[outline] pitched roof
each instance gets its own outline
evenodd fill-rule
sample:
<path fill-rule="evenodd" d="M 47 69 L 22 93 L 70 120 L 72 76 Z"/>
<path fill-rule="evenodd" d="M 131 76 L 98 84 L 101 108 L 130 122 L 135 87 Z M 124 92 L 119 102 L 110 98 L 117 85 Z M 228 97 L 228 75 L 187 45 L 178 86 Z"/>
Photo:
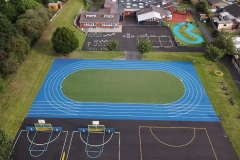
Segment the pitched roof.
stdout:
<path fill-rule="evenodd" d="M 223 9 L 226 11 L 230 14 L 234 16 L 235 17 L 240 17 L 240 8 L 237 4 L 234 4 L 227 6 Z"/>
<path fill-rule="evenodd" d="M 48 6 L 57 6 L 59 4 L 55 3 L 48 3 Z"/>
<path fill-rule="evenodd" d="M 208 0 L 208 2 L 212 5 L 219 3 L 223 2 L 221 1 L 223 0 Z"/>
<path fill-rule="evenodd" d="M 84 12 L 82 13 L 81 13 L 79 22 L 82 23 L 107 23 L 105 22 L 112 23 L 118 23 L 119 21 L 119 15 L 117 14 L 110 14 L 114 16 L 113 18 L 104 18 L 104 15 L 106 15 L 105 13 L 97 12 Z M 86 17 L 86 15 L 96 15 L 96 17 Z"/>

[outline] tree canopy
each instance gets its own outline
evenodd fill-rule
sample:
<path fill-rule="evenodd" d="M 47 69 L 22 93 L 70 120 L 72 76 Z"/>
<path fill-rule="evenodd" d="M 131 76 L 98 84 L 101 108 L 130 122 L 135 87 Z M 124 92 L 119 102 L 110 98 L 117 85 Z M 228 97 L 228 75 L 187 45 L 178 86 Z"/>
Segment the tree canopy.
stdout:
<path fill-rule="evenodd" d="M 34 10 L 29 10 L 24 14 L 20 15 L 16 23 L 16 27 L 20 35 L 22 35 L 28 42 L 33 43 L 38 40 L 43 32 L 47 26 L 52 16 L 52 12 L 47 9 L 43 8 Z"/>
<path fill-rule="evenodd" d="M 56 53 L 61 53 L 68 54 L 70 53 L 79 47 L 79 41 L 74 32 L 75 31 L 73 31 L 66 27 L 61 27 L 57 28 L 55 32 L 54 32 L 51 40 L 53 44 L 53 49 L 54 49 Z"/>
<path fill-rule="evenodd" d="M 222 49 L 226 51 L 225 54 L 232 55 L 236 53 L 236 49 L 234 45 L 234 43 L 232 37 L 231 35 L 230 37 L 230 35 L 223 32 L 220 32 L 213 42 L 213 45 L 219 48 L 220 49 Z"/>
<path fill-rule="evenodd" d="M 12 23 L 6 18 L 6 16 L 0 13 L 0 25 L 1 23 L 0 28 L 0 50 L 5 50 L 8 43 L 9 43 L 9 39 L 13 36 L 18 35 L 18 33 L 16 29 Z"/>
<path fill-rule="evenodd" d="M 213 65 L 213 62 L 217 62 L 219 59 L 223 57 L 226 51 L 222 49 L 217 48 L 219 47 L 214 46 L 211 44 L 209 45 L 207 45 L 206 48 L 206 54 L 205 52 L 204 57 L 208 60 L 212 62 Z"/>
<path fill-rule="evenodd" d="M 21 14 L 25 13 L 27 10 L 31 9 L 35 9 L 42 8 L 42 5 L 39 3 L 33 0 L 10 0 L 10 4 L 11 2 L 15 7 L 16 10 Z"/>
<path fill-rule="evenodd" d="M 111 40 L 113 41 L 109 41 L 106 45 L 106 46 L 109 51 L 112 51 L 116 50 L 117 46 L 118 48 L 119 42 L 116 40 Z"/>
<path fill-rule="evenodd" d="M 13 143 L 9 138 L 7 134 L 2 130 L 0 128 L 0 159 L 5 160 L 9 160 L 13 159 L 11 158 L 12 148 Z"/>
<path fill-rule="evenodd" d="M 147 40 L 141 39 L 137 47 L 141 55 L 142 54 L 147 53 L 151 51 L 152 47 L 152 42 Z"/>
<path fill-rule="evenodd" d="M 7 3 L 5 2 L 0 5 L 1 10 L 0 12 L 6 16 L 9 21 L 14 22 L 17 20 L 18 14 L 18 13 L 15 7 L 12 3 Z M 2 2 L 1 0 L 0 4 Z"/>
<path fill-rule="evenodd" d="M 210 15 L 209 6 L 207 1 L 205 0 L 203 1 L 199 1 L 197 2 L 195 7 L 196 9 L 196 11 L 204 13 L 208 16 Z"/>

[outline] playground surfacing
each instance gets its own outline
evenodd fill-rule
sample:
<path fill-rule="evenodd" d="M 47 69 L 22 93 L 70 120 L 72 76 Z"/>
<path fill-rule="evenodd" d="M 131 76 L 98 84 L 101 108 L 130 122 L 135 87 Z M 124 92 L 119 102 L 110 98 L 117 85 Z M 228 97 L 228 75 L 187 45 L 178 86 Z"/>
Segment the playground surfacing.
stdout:
<path fill-rule="evenodd" d="M 188 44 L 200 44 L 204 41 L 202 37 L 192 32 L 193 29 L 194 31 L 195 26 L 193 24 L 185 22 L 181 22 L 183 23 L 179 23 L 173 27 L 173 31 L 174 35 L 178 37 L 179 39 Z M 181 31 L 179 30 L 184 30 L 183 33 L 183 34 L 179 32 Z M 193 39 L 195 40 L 192 40 Z"/>
<path fill-rule="evenodd" d="M 140 26 L 124 26 L 122 32 L 123 33 L 88 33 L 83 46 L 83 50 L 94 51 L 102 51 L 107 50 L 106 45 L 106 43 L 112 40 L 117 40 L 119 41 L 119 45 L 117 49 L 117 50 L 128 51 L 133 51 L 137 50 L 137 46 L 140 38 L 146 38 L 147 40 L 154 39 L 154 37 L 158 37 L 156 39 L 155 45 L 159 48 L 168 48 L 175 47 L 176 45 L 175 41 L 169 28 L 168 27 Z M 167 37 L 167 39 L 163 38 L 161 37 Z M 162 43 L 160 42 L 165 41 Z"/>
<path fill-rule="evenodd" d="M 49 159 L 54 160 L 58 160 L 65 156 L 65 160 L 76 160 L 74 159 L 89 160 L 95 158 L 102 160 L 108 159 L 125 160 L 146 160 L 159 159 L 170 160 L 175 159 L 184 160 L 188 159 L 201 160 L 237 160 L 236 155 L 222 127 L 218 117 L 215 113 L 200 81 L 191 63 L 181 62 L 148 62 L 126 61 L 107 61 L 85 60 L 55 60 L 51 69 L 30 110 L 27 118 L 23 122 L 18 134 L 15 139 L 14 148 L 14 160 L 44 160 Z M 171 74 L 179 78 L 186 88 L 183 98 L 176 102 L 165 104 L 146 104 L 134 103 L 130 104 L 104 103 L 85 103 L 73 101 L 62 95 L 61 90 L 62 81 L 70 74 L 76 71 L 95 68 L 110 70 L 160 70 Z M 100 133 L 86 132 L 86 129 L 93 121 L 98 121 L 107 128 L 114 128 L 115 132 L 111 133 L 106 130 Z M 40 119 L 44 119 L 48 125 L 53 127 L 57 131 L 35 131 L 30 128 L 28 132 L 26 126 L 33 126 Z M 58 132 L 57 128 L 62 128 L 63 132 Z M 80 131 L 79 128 L 85 128 L 85 130 Z"/>
<path fill-rule="evenodd" d="M 17 148 L 14 151 L 14 155 L 13 159 L 16 160 L 22 160 L 41 159 L 45 160 L 49 159 L 53 160 L 54 159 L 60 159 L 64 150 L 65 145 L 68 134 L 68 131 L 59 132 L 43 131 L 26 131 L 24 126 L 23 129 L 19 131 L 18 135 L 16 137 L 15 141 L 14 148 Z"/>
<path fill-rule="evenodd" d="M 102 160 L 110 159 L 113 160 L 146 160 L 159 159 L 170 160 L 174 159 L 183 160 L 189 159 L 200 160 L 238 160 L 231 145 L 222 128 L 220 123 L 216 122 L 185 122 L 153 121 L 115 120 L 100 120 L 100 124 L 103 124 L 107 127 L 114 127 L 116 132 L 112 137 L 110 133 L 107 132 L 103 141 L 102 133 L 91 133 L 88 140 L 93 145 L 99 145 L 104 141 L 103 151 L 97 159 Z M 85 127 L 95 119 L 69 119 L 45 118 L 46 122 L 50 123 L 54 126 L 59 126 L 63 127 L 63 130 L 68 131 L 66 142 L 63 144 L 67 133 L 61 133 L 61 137 L 57 138 L 53 143 L 49 144 L 48 150 L 42 155 L 36 158 L 29 155 L 28 147 L 30 143 L 27 139 L 26 131 L 22 132 L 19 138 L 16 137 L 15 153 L 14 160 L 44 160 L 48 159 L 55 160 L 59 160 L 63 150 L 66 154 L 65 160 L 76 160 L 74 159 L 88 160 L 93 159 L 88 156 L 86 150 L 86 146 L 80 138 L 80 133 L 76 131 L 78 127 Z M 24 130 L 26 125 L 32 124 L 37 121 L 37 118 L 26 118 L 22 124 L 21 129 Z M 48 134 L 44 136 L 37 136 L 35 140 L 39 143 L 44 143 Z M 87 133 L 81 133 L 82 139 L 87 142 L 87 137 Z M 91 151 L 95 151 L 101 147 L 88 147 Z M 97 153 L 89 153 L 90 156 L 97 156 Z"/>

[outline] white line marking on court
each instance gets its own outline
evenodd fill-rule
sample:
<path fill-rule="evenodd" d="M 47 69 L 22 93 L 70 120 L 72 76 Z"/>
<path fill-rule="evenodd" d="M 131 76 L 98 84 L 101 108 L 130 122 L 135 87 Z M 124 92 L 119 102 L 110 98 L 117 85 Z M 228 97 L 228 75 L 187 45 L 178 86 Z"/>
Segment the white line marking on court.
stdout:
<path fill-rule="evenodd" d="M 17 138 L 13 146 L 13 148 L 14 148 L 22 132 L 23 131 L 27 131 L 25 130 L 21 130 L 20 133 L 19 133 Z"/>
<path fill-rule="evenodd" d="M 80 133 L 80 138 L 84 144 L 85 143 L 87 146 L 98 147 L 102 146 L 106 144 L 112 139 L 113 133 L 112 133 L 110 138 L 104 143 L 97 145 L 92 145 L 86 142 L 82 139 L 81 132 Z"/>
<path fill-rule="evenodd" d="M 68 131 L 65 132 L 67 132 L 66 135 L 64 143 L 62 150 L 61 157 L 60 155 L 60 160 L 62 160 L 63 152 L 64 152 L 64 148 L 65 146 L 68 133 Z"/>
<path fill-rule="evenodd" d="M 13 146 L 13 150 L 15 147 L 16 143 L 17 143 L 20 136 L 23 131 L 26 132 L 27 132 L 27 136 L 28 136 L 28 132 L 30 131 L 25 130 L 21 130 L 20 133 L 19 133 L 17 138 Z M 61 132 L 66 132 L 67 133 L 66 136 L 65 140 L 62 151 L 63 152 L 66 141 L 68 133 L 68 131 L 63 131 Z M 50 131 L 40 131 L 43 132 L 52 132 Z M 62 154 L 61 153 L 60 160 L 61 160 L 61 158 Z M 59 136 L 59 135 L 58 134 L 58 136 Z M 56 139 L 56 138 L 55 137 L 55 139 Z M 28 140 L 29 140 L 29 139 L 28 138 Z M 31 143 L 31 142 L 30 141 L 30 143 Z M 33 142 L 33 144 L 34 144 L 34 143 Z"/>
<path fill-rule="evenodd" d="M 68 157 L 70 150 L 73 137 L 74 132 L 79 132 L 77 131 L 73 131 L 72 134 L 69 146 L 68 151 L 66 158 L 66 160 L 68 159 Z"/>
<path fill-rule="evenodd" d="M 29 134 L 28 136 L 29 132 L 28 130 L 27 132 L 27 138 L 29 142 L 35 145 L 40 145 L 40 146 L 42 145 L 46 145 L 52 143 L 54 141 L 60 136 L 61 132 L 58 132 L 60 133 L 56 136 L 58 137 L 54 137 L 56 138 L 46 143 L 40 144 L 35 143 L 29 139 Z M 38 132 L 43 132 L 41 131 L 35 131 Z M 30 132 L 32 132 L 31 130 Z M 51 132 L 51 131 L 50 130 L 50 132 Z M 36 132 L 36 134 L 37 134 L 37 133 Z"/>
<path fill-rule="evenodd" d="M 120 132 L 116 132 L 114 133 L 119 133 L 119 160 L 120 160 Z"/>
<path fill-rule="evenodd" d="M 72 134 L 71 139 L 69 145 L 68 151 L 66 156 L 66 160 L 68 159 L 68 157 L 70 150 L 72 141 L 74 134 L 74 133 L 78 133 L 80 131 L 73 131 Z M 120 160 L 120 132 L 114 132 L 114 133 L 119 134 L 119 160 Z M 99 132 L 91 132 L 94 133 L 101 133 Z M 113 134 L 112 132 L 112 134 L 109 140 L 108 141 L 110 140 Z M 94 145 L 92 146 L 96 146 L 98 145 Z M 84 143 L 87 145 L 89 144 Z M 106 144 L 105 142 L 104 144 Z M 84 141 L 83 140 L 83 142 L 84 142 Z"/>

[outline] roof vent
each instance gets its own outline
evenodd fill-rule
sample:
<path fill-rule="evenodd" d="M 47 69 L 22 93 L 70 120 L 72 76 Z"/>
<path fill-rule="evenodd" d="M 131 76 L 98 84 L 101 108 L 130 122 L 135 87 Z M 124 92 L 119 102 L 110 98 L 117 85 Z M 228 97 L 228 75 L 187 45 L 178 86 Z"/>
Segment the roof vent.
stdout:
<path fill-rule="evenodd" d="M 86 15 L 86 17 L 91 18 L 95 18 L 97 16 L 95 15 Z"/>
<path fill-rule="evenodd" d="M 103 15 L 104 18 L 114 18 L 114 15 Z"/>

